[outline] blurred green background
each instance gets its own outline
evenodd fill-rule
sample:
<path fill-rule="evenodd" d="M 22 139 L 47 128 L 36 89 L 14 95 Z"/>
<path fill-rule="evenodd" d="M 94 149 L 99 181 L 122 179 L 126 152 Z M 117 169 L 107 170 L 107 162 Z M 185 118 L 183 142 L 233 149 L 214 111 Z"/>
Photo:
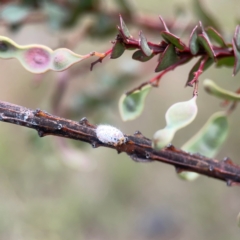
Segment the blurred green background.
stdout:
<path fill-rule="evenodd" d="M 236 217 L 240 210 L 239 187 L 229 187 L 223 182 L 205 177 L 201 177 L 194 182 L 185 182 L 178 178 L 173 167 L 161 163 L 137 164 L 124 154 L 117 155 L 114 150 L 102 148 L 94 149 L 84 143 L 49 136 L 40 139 L 35 131 L 26 128 L 0 122 L 0 240 L 43 240 L 88 239 L 92 240 L 111 239 L 137 239 L 196 240 L 209 239 L 214 240 L 239 239 L 240 231 L 236 223 Z M 86 117 L 94 124 L 106 123 L 114 125 L 127 134 L 132 134 L 138 130 L 151 139 L 155 131 L 165 126 L 164 113 L 173 103 L 190 99 L 192 95 L 192 88 L 183 88 L 193 61 L 165 75 L 158 88 L 153 89 L 147 98 L 144 113 L 137 119 L 130 122 L 122 122 L 118 110 L 118 101 L 121 95 L 139 84 L 154 77 L 156 58 L 144 64 L 131 59 L 132 52 L 125 52 L 123 56 L 115 60 L 106 59 L 90 72 L 89 67 L 93 59 L 82 62 L 61 73 L 50 72 L 40 75 L 35 75 L 28 72 L 15 60 L 1 60 L 0 90 L 1 100 L 35 109 L 39 108 L 58 115 L 75 120 Z M 75 13 L 80 16 L 76 21 L 72 18 L 62 24 L 66 11 L 64 4 L 60 10 L 55 8 L 51 3 L 61 4 L 68 1 L 46 1 L 49 13 L 47 21 L 42 20 L 22 25 L 14 22 L 7 26 L 0 19 L 0 35 L 8 36 L 19 44 L 43 44 L 52 48 L 67 47 L 80 54 L 86 54 L 92 51 L 103 52 L 110 48 L 116 34 L 117 14 L 126 11 L 120 1 L 109 0 L 107 1 L 69 1 L 83 4 L 80 9 L 84 9 L 84 2 L 93 2 L 102 13 L 98 15 L 93 9 Z M 131 2 L 134 17 L 147 15 L 158 21 L 159 14 L 167 21 L 173 21 L 177 32 L 187 43 L 190 32 L 186 30 L 189 23 L 195 25 L 200 20 L 194 9 L 194 1 L 190 0 L 156 1 L 152 0 Z M 236 25 L 240 18 L 239 12 L 240 2 L 236 0 L 226 2 L 222 0 L 214 1 L 202 1 L 205 8 L 221 27 L 227 40 L 231 39 Z M 199 112 L 196 120 L 191 125 L 178 132 L 172 144 L 180 148 L 206 121 L 210 115 L 220 109 L 220 101 L 206 94 L 201 87 L 198 100 Z M 230 117 L 231 131 L 227 141 L 216 158 L 221 159 L 226 156 L 232 158 L 234 162 L 240 164 L 238 108 Z M 218 84 L 231 90 L 236 90 L 239 86 L 239 74 L 232 79 L 232 69 L 223 68 L 219 69 L 212 67 L 203 74 L 200 79 L 209 78 L 215 80 Z M 157 30 L 153 31 L 144 29 L 144 33 L 148 40 L 158 42 L 161 38 Z M 137 37 L 141 26 L 135 26 L 132 21 L 125 19 L 132 34 Z M 0 10 L 7 6 L 3 3 L 12 4 L 12 1 L 0 1 Z M 56 17 L 55 12 L 60 20 L 55 22 Z M 103 13 L 113 13 L 114 17 Z M 40 13 L 39 5 L 35 11 Z M 42 1 L 31 1 L 37 4 Z"/>

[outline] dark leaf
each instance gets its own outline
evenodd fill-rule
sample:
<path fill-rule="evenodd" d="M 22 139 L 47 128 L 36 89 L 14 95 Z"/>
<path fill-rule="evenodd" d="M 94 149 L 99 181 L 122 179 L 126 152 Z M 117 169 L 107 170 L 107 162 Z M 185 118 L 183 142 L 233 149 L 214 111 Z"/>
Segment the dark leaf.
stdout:
<path fill-rule="evenodd" d="M 227 45 L 224 40 L 222 36 L 221 37 L 220 33 L 216 32 L 218 31 L 216 30 L 212 27 L 208 27 L 207 29 L 206 27 L 206 31 L 209 37 L 217 43 L 218 43 L 220 47 L 227 47 Z"/>
<path fill-rule="evenodd" d="M 124 34 L 125 37 L 128 38 L 132 38 L 132 37 L 126 25 L 121 16 L 120 14 L 120 23 L 121 29 Z"/>
<path fill-rule="evenodd" d="M 215 54 L 213 50 L 212 45 L 206 33 L 204 31 L 202 34 L 198 35 L 198 40 L 207 53 L 209 57 L 214 58 L 215 58 Z"/>
<path fill-rule="evenodd" d="M 196 55 L 198 53 L 200 46 L 199 47 L 198 36 L 198 24 L 193 30 L 190 36 L 189 45 L 190 50 L 193 55 Z"/>
<path fill-rule="evenodd" d="M 155 72 L 158 72 L 163 70 L 174 64 L 178 61 L 179 61 L 179 57 L 177 55 L 175 51 L 175 47 L 171 44 L 169 44 L 166 48 L 164 52 L 162 53 L 160 57 L 159 62 L 155 70 Z"/>
<path fill-rule="evenodd" d="M 144 54 L 149 57 L 150 55 L 151 57 L 152 51 L 149 47 L 146 39 L 142 32 L 140 31 L 139 35 L 140 37 L 139 41 L 141 49 Z"/>
<path fill-rule="evenodd" d="M 119 57 L 124 53 L 125 49 L 124 44 L 120 43 L 122 42 L 117 41 L 116 42 L 112 50 L 111 56 L 110 57 L 111 59 L 115 59 Z"/>
<path fill-rule="evenodd" d="M 147 56 L 141 51 L 143 50 L 137 50 L 132 56 L 133 59 L 136 60 L 143 62 L 145 62 L 151 59 L 154 55 L 155 54 L 149 55 L 151 56 Z"/>
<path fill-rule="evenodd" d="M 180 39 L 180 38 L 171 33 L 167 31 L 163 31 L 162 30 L 161 35 L 167 42 L 171 43 L 179 49 L 182 50 L 184 50 L 185 46 L 185 45 Z"/>
<path fill-rule="evenodd" d="M 217 60 L 216 67 L 223 67 L 221 66 L 229 67 L 233 67 L 234 65 L 235 58 L 232 56 L 231 57 L 227 57 L 221 58 Z"/>

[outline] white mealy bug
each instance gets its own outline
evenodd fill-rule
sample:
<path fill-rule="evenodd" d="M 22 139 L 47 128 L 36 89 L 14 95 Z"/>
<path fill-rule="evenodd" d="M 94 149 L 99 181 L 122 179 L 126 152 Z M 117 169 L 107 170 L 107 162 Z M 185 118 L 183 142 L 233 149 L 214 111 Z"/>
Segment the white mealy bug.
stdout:
<path fill-rule="evenodd" d="M 126 138 L 120 130 L 114 127 L 107 125 L 98 125 L 98 126 L 96 129 L 96 133 L 98 140 L 104 143 L 105 143 L 116 146 L 121 145 L 126 142 Z"/>

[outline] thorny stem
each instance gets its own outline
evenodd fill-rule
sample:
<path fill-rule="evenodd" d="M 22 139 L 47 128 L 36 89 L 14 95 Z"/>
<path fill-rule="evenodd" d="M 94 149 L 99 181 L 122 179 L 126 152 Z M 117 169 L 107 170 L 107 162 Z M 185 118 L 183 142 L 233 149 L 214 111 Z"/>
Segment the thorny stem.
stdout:
<path fill-rule="evenodd" d="M 20 106 L 1 101 L 0 102 L 0 121 L 19 125 L 37 130 L 39 136 L 42 137 L 49 135 L 51 135 L 83 141 L 91 144 L 95 148 L 101 146 L 111 148 L 117 150 L 118 153 L 124 152 L 130 156 L 134 161 L 141 162 L 151 162 L 155 161 L 162 162 L 173 165 L 176 168 L 177 172 L 186 171 L 196 172 L 207 176 L 221 180 L 226 181 L 228 186 L 236 185 L 240 185 L 240 166 L 234 165 L 230 159 L 226 158 L 222 161 L 205 157 L 198 154 L 191 154 L 178 149 L 171 145 L 159 151 L 152 148 L 152 144 L 151 140 L 145 137 L 138 131 L 133 135 L 124 135 L 128 139 L 124 144 L 115 146 L 100 142 L 96 135 L 96 126 L 89 123 L 86 118 L 84 118 L 78 122 L 52 115 L 38 109 L 37 110 L 33 110 Z"/>
<path fill-rule="evenodd" d="M 148 85 L 148 84 L 153 86 L 154 87 L 158 87 L 159 85 L 159 83 L 162 77 L 168 72 L 175 69 L 177 67 L 187 62 L 188 60 L 189 62 L 189 57 L 185 57 L 183 58 L 176 63 L 172 65 L 164 70 L 159 74 L 150 80 L 145 82 L 141 84 L 137 87 L 127 92 L 126 91 L 126 95 L 130 95 L 132 93 L 137 90 L 141 90 L 144 86 Z"/>
<path fill-rule="evenodd" d="M 194 78 L 186 85 L 191 86 L 193 86 L 193 84 L 198 82 L 198 80 L 199 76 L 203 73 L 204 69 L 204 67 L 206 63 L 209 58 L 208 56 L 205 56 L 202 60 L 197 71 L 195 72 L 194 73 Z"/>
<path fill-rule="evenodd" d="M 104 53 L 92 52 L 92 56 L 98 56 L 99 58 L 95 61 L 92 63 L 91 64 L 90 70 L 92 71 L 93 68 L 95 64 L 97 64 L 99 62 L 101 63 L 103 59 L 109 55 L 112 51 L 112 48 L 108 50 Z"/>

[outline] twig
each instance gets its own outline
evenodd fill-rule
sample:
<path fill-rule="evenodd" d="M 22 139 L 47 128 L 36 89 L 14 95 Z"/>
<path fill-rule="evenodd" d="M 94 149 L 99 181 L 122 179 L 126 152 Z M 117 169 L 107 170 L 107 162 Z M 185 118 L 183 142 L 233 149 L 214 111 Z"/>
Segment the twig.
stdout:
<path fill-rule="evenodd" d="M 90 143 L 95 148 L 101 146 L 115 149 L 119 153 L 124 152 L 130 156 L 134 161 L 141 162 L 149 162 L 158 161 L 173 165 L 176 168 L 177 172 L 184 171 L 192 171 L 214 178 L 226 181 L 228 186 L 236 185 L 240 184 L 240 167 L 234 164 L 227 158 L 222 161 L 219 161 L 215 159 L 207 158 L 198 154 L 190 154 L 178 149 L 171 145 L 159 151 L 152 148 L 152 144 L 151 140 L 145 137 L 139 132 L 137 132 L 133 135 L 124 135 L 128 139 L 124 144 L 115 146 L 100 142 L 96 135 L 96 126 L 89 123 L 86 118 L 84 118 L 78 122 L 52 115 L 38 109 L 37 110 L 33 110 L 20 106 L 0 101 L 0 121 L 6 122 L 23 126 L 37 130 L 40 137 L 51 135 L 73 139 Z"/>

